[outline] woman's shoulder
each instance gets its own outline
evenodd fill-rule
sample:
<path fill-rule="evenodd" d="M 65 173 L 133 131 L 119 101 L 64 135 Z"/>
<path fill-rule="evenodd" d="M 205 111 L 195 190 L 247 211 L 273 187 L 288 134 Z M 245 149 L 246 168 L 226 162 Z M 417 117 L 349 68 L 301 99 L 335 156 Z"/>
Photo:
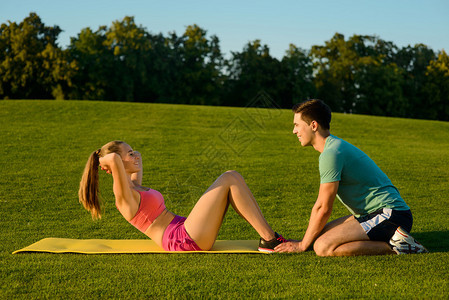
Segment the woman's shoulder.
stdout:
<path fill-rule="evenodd" d="M 151 188 L 136 184 L 135 183 L 133 188 L 135 188 L 133 189 L 140 193 L 142 192 L 146 192 L 151 190 Z"/>

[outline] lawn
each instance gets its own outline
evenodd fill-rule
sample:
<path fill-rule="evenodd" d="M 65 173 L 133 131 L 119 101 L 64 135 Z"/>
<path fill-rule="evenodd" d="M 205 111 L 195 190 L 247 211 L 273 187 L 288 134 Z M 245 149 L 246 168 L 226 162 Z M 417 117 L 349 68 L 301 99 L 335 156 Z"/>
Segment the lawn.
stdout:
<path fill-rule="evenodd" d="M 30 253 L 11 255 L 13 251 L 47 237 L 90 239 L 145 239 L 143 235 L 124 220 L 114 207 L 111 178 L 102 173 L 100 180 L 105 209 L 102 220 L 94 221 L 78 202 L 77 193 L 80 177 L 88 155 L 110 140 L 121 139 L 142 153 L 144 166 L 144 184 L 161 191 L 170 210 L 180 215 L 187 215 L 197 200 L 218 175 L 229 169 L 238 170 L 246 179 L 270 225 L 287 238 L 300 238 L 306 229 L 311 208 L 316 198 L 319 184 L 318 153 L 311 148 L 301 148 L 292 131 L 292 112 L 288 110 L 106 102 L 72 101 L 0 101 L 0 242 L 0 299 L 29 298 L 112 298 L 139 299 L 162 298 L 449 298 L 449 123 L 443 122 L 354 115 L 334 114 L 331 126 L 332 133 L 352 143 L 363 150 L 383 169 L 398 188 L 414 214 L 413 235 L 430 250 L 431 254 L 415 255 L 333 258 L 318 257 L 312 252 L 300 254 L 176 254 L 94 255 Z M 257 233 L 230 208 L 219 235 L 219 239 L 258 239 Z M 336 203 L 331 219 L 348 214 L 342 204 Z"/>

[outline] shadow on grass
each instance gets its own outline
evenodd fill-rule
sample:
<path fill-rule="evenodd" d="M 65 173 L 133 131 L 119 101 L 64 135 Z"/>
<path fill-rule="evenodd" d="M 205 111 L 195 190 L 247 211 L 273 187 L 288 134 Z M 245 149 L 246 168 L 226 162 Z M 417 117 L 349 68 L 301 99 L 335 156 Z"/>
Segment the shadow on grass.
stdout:
<path fill-rule="evenodd" d="M 414 233 L 412 230 L 412 236 L 428 249 L 430 253 L 435 252 L 449 252 L 449 231 L 443 231 L 417 232 Z"/>

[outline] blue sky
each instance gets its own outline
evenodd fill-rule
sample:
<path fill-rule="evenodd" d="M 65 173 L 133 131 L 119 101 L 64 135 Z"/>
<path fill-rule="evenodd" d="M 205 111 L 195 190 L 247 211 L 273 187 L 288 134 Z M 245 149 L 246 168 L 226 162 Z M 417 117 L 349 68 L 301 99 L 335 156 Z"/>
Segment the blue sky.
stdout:
<path fill-rule="evenodd" d="M 447 53 L 449 49 L 449 0 L 351 0 L 269 1 L 261 0 L 257 1 L 231 0 L 224 1 L 202 0 L 179 1 L 173 0 L 158 1 L 146 0 L 80 0 L 76 1 L 54 0 L 0 0 L 0 22 L 20 22 L 31 12 L 36 12 L 47 26 L 58 25 L 64 32 L 59 35 L 58 43 L 65 48 L 70 42 L 70 37 L 75 37 L 85 26 L 95 30 L 102 25 L 110 26 L 113 21 L 122 19 L 126 16 L 134 16 L 136 24 L 144 26 L 149 32 L 167 34 L 174 31 L 180 36 L 188 25 L 196 24 L 207 30 L 209 35 L 218 35 L 222 52 L 228 54 L 232 51 L 241 51 L 246 43 L 258 39 L 269 46 L 271 55 L 281 59 L 291 42 L 302 49 L 310 49 L 312 45 L 322 45 L 338 31 L 348 37 L 354 34 L 376 35 L 384 40 L 393 42 L 400 47 L 422 43 L 437 51 L 444 49 Z"/>

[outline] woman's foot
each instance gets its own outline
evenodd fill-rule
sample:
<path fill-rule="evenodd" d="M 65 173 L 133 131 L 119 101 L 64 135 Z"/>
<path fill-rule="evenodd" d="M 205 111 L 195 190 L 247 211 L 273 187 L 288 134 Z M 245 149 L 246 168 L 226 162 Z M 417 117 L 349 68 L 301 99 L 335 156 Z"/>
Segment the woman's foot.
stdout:
<path fill-rule="evenodd" d="M 274 252 L 274 248 L 278 245 L 287 241 L 286 239 L 277 233 L 275 233 L 275 238 L 271 240 L 267 241 L 262 238 L 260 238 L 258 251 L 269 253 L 270 253 Z"/>

